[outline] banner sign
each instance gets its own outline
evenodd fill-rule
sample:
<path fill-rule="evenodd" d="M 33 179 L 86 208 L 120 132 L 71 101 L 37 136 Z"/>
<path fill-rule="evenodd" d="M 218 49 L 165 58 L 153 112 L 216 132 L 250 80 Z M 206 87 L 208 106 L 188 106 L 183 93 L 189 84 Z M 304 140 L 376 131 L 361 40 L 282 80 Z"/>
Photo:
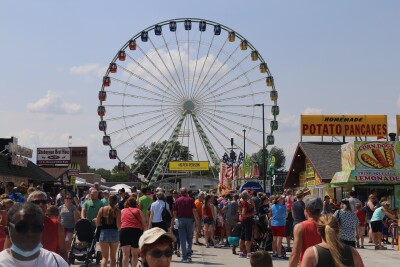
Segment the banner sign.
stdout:
<path fill-rule="evenodd" d="M 342 154 L 342 170 L 372 170 L 370 169 L 379 170 L 400 170 L 400 142 L 395 142 L 389 141 L 381 142 L 377 141 L 373 142 L 363 141 L 355 141 L 341 146 Z"/>
<path fill-rule="evenodd" d="M 400 135 L 400 115 L 396 115 L 396 119 L 397 125 L 396 123 L 397 127 L 397 134 L 398 138 Z"/>
<path fill-rule="evenodd" d="M 11 164 L 17 166 L 23 167 L 27 167 L 29 162 L 28 158 L 32 157 L 33 150 L 10 142 L 8 145 L 8 149 L 10 154 L 11 154 Z"/>
<path fill-rule="evenodd" d="M 387 115 L 301 115 L 301 136 L 376 136 L 387 136 L 388 132 L 387 119 Z"/>
<path fill-rule="evenodd" d="M 209 162 L 207 161 L 189 161 L 185 162 L 181 161 L 170 161 L 169 164 L 169 170 L 172 171 L 204 171 L 209 170 Z"/>
<path fill-rule="evenodd" d="M 386 170 L 379 171 L 369 170 L 371 171 L 363 170 L 354 170 L 350 171 L 345 171 L 337 172 L 330 183 L 334 185 L 352 184 L 356 185 L 357 184 L 398 184 L 400 181 L 400 171 L 396 171 Z"/>
<path fill-rule="evenodd" d="M 67 165 L 71 163 L 71 149 L 68 147 L 61 148 L 63 147 L 59 148 L 37 148 L 37 164 L 40 165 L 48 165 L 63 164 Z"/>

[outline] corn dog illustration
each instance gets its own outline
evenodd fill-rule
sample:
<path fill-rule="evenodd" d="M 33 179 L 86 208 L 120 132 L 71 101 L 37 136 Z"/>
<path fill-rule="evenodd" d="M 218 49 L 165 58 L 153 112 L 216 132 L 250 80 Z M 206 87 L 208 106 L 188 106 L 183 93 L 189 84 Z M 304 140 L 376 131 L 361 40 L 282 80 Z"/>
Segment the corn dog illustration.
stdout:
<path fill-rule="evenodd" d="M 385 148 L 383 149 L 384 153 L 384 154 L 389 166 L 392 167 L 394 166 L 394 162 L 393 149 L 391 148 Z"/>
<path fill-rule="evenodd" d="M 373 148 L 375 149 L 371 149 L 372 153 L 381 165 L 385 168 L 389 166 L 389 164 L 384 156 L 380 150 L 380 149 Z"/>
<path fill-rule="evenodd" d="M 383 168 L 383 165 L 375 159 L 368 155 L 369 154 L 364 153 L 361 155 L 361 159 L 368 164 L 374 167 L 375 168 L 379 169 Z"/>

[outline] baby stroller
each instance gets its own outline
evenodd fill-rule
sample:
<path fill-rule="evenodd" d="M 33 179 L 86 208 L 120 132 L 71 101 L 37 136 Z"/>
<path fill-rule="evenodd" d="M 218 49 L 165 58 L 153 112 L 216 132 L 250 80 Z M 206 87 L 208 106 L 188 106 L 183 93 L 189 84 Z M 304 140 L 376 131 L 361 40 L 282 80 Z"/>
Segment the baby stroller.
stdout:
<path fill-rule="evenodd" d="M 272 251 L 272 247 L 273 239 L 272 230 L 268 228 L 268 218 L 266 215 L 265 217 L 257 218 L 256 216 L 255 222 L 256 228 L 255 226 L 256 232 L 252 246 L 255 252 L 257 250 Z M 282 244 L 281 250 L 282 256 L 286 256 L 286 250 L 284 246 Z"/>
<path fill-rule="evenodd" d="M 68 265 L 74 264 L 75 260 L 77 260 L 85 263 L 85 266 L 88 266 L 94 259 L 96 262 L 96 264 L 99 264 L 102 258 L 102 255 L 100 251 L 96 251 L 96 229 L 89 220 L 85 219 L 81 219 L 76 223 L 75 228 L 75 233 L 72 238 L 70 251 L 68 257 Z"/>

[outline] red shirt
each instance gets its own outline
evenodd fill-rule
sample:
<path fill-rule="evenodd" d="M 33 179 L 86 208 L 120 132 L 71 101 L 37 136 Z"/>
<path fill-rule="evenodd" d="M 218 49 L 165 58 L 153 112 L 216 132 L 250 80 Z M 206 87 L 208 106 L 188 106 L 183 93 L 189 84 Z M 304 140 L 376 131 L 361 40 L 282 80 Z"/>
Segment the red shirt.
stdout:
<path fill-rule="evenodd" d="M 301 250 L 299 265 L 301 265 L 301 263 L 305 250 L 309 247 L 313 246 L 322 242 L 322 239 L 317 230 L 317 222 L 316 222 L 312 220 L 307 220 L 300 223 L 302 225 L 303 235 L 302 252 Z"/>
<path fill-rule="evenodd" d="M 365 225 L 366 214 L 361 210 L 356 210 L 355 213 L 357 217 L 360 222 L 359 226 L 362 227 L 366 226 Z"/>
<path fill-rule="evenodd" d="M 194 218 L 193 209 L 196 209 L 196 207 L 192 198 L 184 196 L 181 196 L 176 200 L 174 205 L 173 207 L 173 211 L 176 211 L 177 217 L 178 218 Z"/>
<path fill-rule="evenodd" d="M 212 203 L 211 205 L 208 205 L 204 204 L 205 213 L 203 213 L 203 218 L 208 218 L 213 219 L 214 215 L 213 217 L 213 207 Z"/>
<path fill-rule="evenodd" d="M 44 228 L 41 241 L 43 248 L 53 252 L 59 253 L 57 249 L 58 247 L 59 240 L 58 236 L 59 222 L 55 219 L 50 218 L 46 216 L 45 215 L 44 222 Z"/>
<path fill-rule="evenodd" d="M 247 201 L 243 200 L 242 199 L 239 203 L 239 214 L 242 216 L 239 216 L 239 220 L 242 222 L 249 218 L 253 216 L 253 208 Z M 243 214 L 243 209 L 245 209 L 245 211 Z"/>
<path fill-rule="evenodd" d="M 144 230 L 143 229 L 143 227 L 141 221 L 140 209 L 138 208 L 126 207 L 128 208 L 124 208 L 121 212 L 121 229 L 124 228 L 136 228 Z"/>

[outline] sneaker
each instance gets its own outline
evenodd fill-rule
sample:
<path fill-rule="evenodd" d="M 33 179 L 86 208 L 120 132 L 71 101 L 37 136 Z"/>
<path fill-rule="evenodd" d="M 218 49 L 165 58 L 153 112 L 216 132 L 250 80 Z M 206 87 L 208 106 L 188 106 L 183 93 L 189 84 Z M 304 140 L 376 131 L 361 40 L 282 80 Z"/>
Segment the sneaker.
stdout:
<path fill-rule="evenodd" d="M 192 262 L 192 258 L 190 257 L 188 257 L 188 262 Z"/>
<path fill-rule="evenodd" d="M 209 248 L 210 246 L 208 242 L 206 245 L 206 248 Z"/>
<path fill-rule="evenodd" d="M 180 257 L 181 255 L 179 250 L 177 250 L 176 253 L 177 257 Z"/>
<path fill-rule="evenodd" d="M 384 246 L 380 245 L 376 246 L 375 245 L 375 250 L 386 250 L 388 249 Z"/>
<path fill-rule="evenodd" d="M 252 252 L 251 252 L 247 254 L 247 259 L 250 259 L 253 254 Z"/>
<path fill-rule="evenodd" d="M 221 245 L 217 243 L 217 244 L 214 245 L 214 248 L 221 248 Z"/>
<path fill-rule="evenodd" d="M 278 258 L 278 255 L 274 253 L 272 254 L 272 258 Z"/>
<path fill-rule="evenodd" d="M 188 259 L 183 259 L 182 258 L 181 263 L 189 263 Z"/>
<path fill-rule="evenodd" d="M 240 258 L 246 258 L 247 256 L 247 254 L 241 252 L 239 255 Z"/>
<path fill-rule="evenodd" d="M 279 259 L 286 260 L 288 259 L 285 255 L 281 255 L 276 257 Z"/>
<path fill-rule="evenodd" d="M 359 247 L 362 249 L 364 249 L 364 246 L 362 245 Z"/>

